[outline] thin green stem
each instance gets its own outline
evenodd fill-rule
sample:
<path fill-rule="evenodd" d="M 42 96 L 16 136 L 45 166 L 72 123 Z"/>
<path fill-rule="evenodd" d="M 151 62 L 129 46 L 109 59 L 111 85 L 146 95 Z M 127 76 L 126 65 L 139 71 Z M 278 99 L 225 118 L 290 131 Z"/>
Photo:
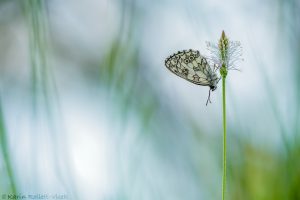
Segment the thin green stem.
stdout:
<path fill-rule="evenodd" d="M 226 184 L 226 98 L 225 81 L 225 76 L 223 76 L 222 79 L 222 97 L 223 103 L 223 169 L 222 186 L 222 200 L 225 200 Z"/>

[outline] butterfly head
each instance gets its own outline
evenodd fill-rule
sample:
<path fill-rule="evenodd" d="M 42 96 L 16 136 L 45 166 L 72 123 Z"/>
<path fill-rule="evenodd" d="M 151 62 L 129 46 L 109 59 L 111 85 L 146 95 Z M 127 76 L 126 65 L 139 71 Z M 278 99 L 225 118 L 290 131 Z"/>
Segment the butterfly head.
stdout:
<path fill-rule="evenodd" d="M 217 86 L 216 85 L 212 85 L 211 87 L 210 85 L 210 89 L 213 91 L 217 89 Z"/>

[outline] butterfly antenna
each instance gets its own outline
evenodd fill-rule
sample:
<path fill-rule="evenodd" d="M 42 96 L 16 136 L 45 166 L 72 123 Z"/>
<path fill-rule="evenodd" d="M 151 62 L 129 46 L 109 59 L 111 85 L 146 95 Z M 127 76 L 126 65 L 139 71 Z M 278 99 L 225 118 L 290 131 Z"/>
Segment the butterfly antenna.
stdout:
<path fill-rule="evenodd" d="M 209 101 L 211 104 L 210 96 L 211 90 L 210 88 L 209 93 L 206 104 L 206 107 Z"/>

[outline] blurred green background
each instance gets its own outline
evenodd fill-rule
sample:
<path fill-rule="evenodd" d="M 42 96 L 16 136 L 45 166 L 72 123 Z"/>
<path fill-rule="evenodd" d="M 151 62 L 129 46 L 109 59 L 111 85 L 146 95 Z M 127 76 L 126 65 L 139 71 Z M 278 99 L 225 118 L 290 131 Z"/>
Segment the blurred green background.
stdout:
<path fill-rule="evenodd" d="M 60 199 L 147 200 L 159 199 L 168 200 L 210 200 L 221 199 L 222 159 L 222 140 L 221 85 L 212 95 L 212 104 L 205 106 L 209 88 L 191 84 L 170 73 L 164 66 L 165 58 L 177 51 L 190 48 L 200 50 L 201 54 L 208 55 L 204 41 L 217 42 L 223 29 L 230 39 L 241 41 L 244 61 L 238 65 L 242 72 L 230 71 L 228 79 L 228 183 L 227 200 L 300 200 L 300 4 L 299 0 L 275 0 L 271 1 L 247 0 L 211 0 L 163 1 L 151 0 L 0 0 L 0 199 L 9 194 L 28 195 L 59 195 Z"/>

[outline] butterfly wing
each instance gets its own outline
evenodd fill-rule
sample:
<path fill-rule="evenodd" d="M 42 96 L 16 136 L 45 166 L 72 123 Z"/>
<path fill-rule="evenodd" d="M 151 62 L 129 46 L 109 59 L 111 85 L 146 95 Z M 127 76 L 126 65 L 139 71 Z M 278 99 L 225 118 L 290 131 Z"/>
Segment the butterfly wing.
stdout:
<path fill-rule="evenodd" d="M 206 86 L 210 86 L 215 85 L 218 78 L 209 65 L 205 57 L 201 56 L 199 51 L 189 50 L 188 51 L 184 50 L 185 51 L 179 51 L 178 53 L 174 54 L 166 59 L 165 62 L 166 67 L 172 72 L 178 76 L 187 80 L 188 81 L 198 85 Z"/>

